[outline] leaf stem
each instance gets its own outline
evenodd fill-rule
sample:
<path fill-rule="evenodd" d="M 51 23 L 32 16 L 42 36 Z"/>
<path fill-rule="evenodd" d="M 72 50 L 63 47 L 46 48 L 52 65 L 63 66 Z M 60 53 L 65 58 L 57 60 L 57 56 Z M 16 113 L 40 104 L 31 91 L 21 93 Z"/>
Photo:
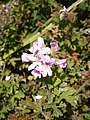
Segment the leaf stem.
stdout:
<path fill-rule="evenodd" d="M 75 95 L 76 95 L 81 92 L 82 88 L 86 86 L 90 81 L 90 77 L 87 79 L 83 79 L 86 80 L 83 84 L 75 93 Z"/>

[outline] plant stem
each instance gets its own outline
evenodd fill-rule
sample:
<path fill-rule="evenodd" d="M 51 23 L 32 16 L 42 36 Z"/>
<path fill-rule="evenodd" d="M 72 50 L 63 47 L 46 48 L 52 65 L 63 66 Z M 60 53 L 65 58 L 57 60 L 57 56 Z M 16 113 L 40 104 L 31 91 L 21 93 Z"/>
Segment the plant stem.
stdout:
<path fill-rule="evenodd" d="M 76 91 L 75 95 L 76 95 L 81 92 L 82 88 L 86 86 L 90 81 L 90 77 L 87 79 L 86 80 L 80 88 Z"/>
<path fill-rule="evenodd" d="M 45 120 L 49 120 L 48 116 L 44 114 L 46 113 L 42 112 L 42 114 L 45 118 Z"/>
<path fill-rule="evenodd" d="M 0 82 L 2 82 L 4 76 L 5 64 L 4 64 L 2 69 Z"/>

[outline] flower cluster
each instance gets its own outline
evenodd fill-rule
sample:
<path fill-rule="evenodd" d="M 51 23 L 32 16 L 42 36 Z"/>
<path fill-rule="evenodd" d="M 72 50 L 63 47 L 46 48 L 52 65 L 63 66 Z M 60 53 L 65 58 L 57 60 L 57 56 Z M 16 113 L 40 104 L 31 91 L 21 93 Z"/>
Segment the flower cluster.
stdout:
<path fill-rule="evenodd" d="M 46 77 L 48 74 L 48 76 L 52 76 L 52 72 L 51 67 L 54 65 L 58 65 L 62 68 L 65 68 L 67 64 L 66 61 L 66 59 L 60 59 L 62 60 L 55 58 L 53 58 L 52 55 L 52 51 L 55 52 L 57 52 L 59 50 L 58 43 L 56 42 L 51 42 L 50 44 L 51 48 L 50 48 L 46 46 L 42 37 L 38 37 L 38 41 L 33 43 L 33 46 L 29 49 L 30 53 L 31 54 L 23 53 L 22 56 L 22 62 L 32 62 L 28 68 L 28 71 L 31 71 L 31 74 L 37 78 L 37 77 L 41 78 L 41 76 Z"/>

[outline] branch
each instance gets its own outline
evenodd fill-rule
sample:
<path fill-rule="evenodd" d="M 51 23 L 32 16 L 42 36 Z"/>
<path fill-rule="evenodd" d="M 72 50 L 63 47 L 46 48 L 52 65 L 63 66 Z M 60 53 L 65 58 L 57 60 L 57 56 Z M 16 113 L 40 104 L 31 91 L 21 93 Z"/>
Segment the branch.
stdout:
<path fill-rule="evenodd" d="M 75 95 L 76 95 L 82 91 L 82 88 L 86 86 L 90 81 L 90 77 L 87 79 L 83 79 L 86 80 L 83 84 L 75 93 Z"/>

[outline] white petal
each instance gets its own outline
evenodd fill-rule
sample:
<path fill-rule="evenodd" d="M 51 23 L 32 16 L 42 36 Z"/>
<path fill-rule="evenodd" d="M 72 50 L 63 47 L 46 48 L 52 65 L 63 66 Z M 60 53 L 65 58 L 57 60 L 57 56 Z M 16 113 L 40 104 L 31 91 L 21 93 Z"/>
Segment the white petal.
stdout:
<path fill-rule="evenodd" d="M 26 53 L 24 53 L 21 55 L 22 61 L 23 62 L 29 62 L 29 59 L 27 57 L 30 55 Z"/>
<path fill-rule="evenodd" d="M 31 54 L 28 56 L 26 57 L 31 61 L 36 61 L 37 58 L 33 56 L 35 55 Z"/>
<path fill-rule="evenodd" d="M 42 96 L 38 95 L 34 97 L 37 99 L 42 99 Z"/>
<path fill-rule="evenodd" d="M 34 62 L 28 67 L 28 71 L 29 71 L 33 69 L 38 65 L 36 64 L 38 63 Z"/>
<path fill-rule="evenodd" d="M 66 59 L 60 59 L 62 60 L 57 59 L 59 60 L 55 63 L 60 64 L 64 64 L 62 63 L 66 62 Z"/>
<path fill-rule="evenodd" d="M 33 45 L 29 50 L 31 53 L 35 54 L 38 49 L 38 43 L 36 42 L 34 42 Z"/>
<path fill-rule="evenodd" d="M 44 41 L 42 37 L 38 37 L 38 47 L 42 47 L 43 44 L 44 46 Z"/>
<path fill-rule="evenodd" d="M 42 72 L 42 76 L 45 77 L 47 76 L 47 70 L 45 70 Z"/>
<path fill-rule="evenodd" d="M 41 78 L 41 73 L 38 73 L 34 70 L 30 73 L 37 78 L 37 77 Z"/>
<path fill-rule="evenodd" d="M 52 71 L 50 67 L 48 67 L 47 71 L 48 69 L 48 75 L 51 76 L 52 76 Z"/>
<path fill-rule="evenodd" d="M 6 76 L 5 79 L 6 81 L 10 80 L 10 76 Z"/>

